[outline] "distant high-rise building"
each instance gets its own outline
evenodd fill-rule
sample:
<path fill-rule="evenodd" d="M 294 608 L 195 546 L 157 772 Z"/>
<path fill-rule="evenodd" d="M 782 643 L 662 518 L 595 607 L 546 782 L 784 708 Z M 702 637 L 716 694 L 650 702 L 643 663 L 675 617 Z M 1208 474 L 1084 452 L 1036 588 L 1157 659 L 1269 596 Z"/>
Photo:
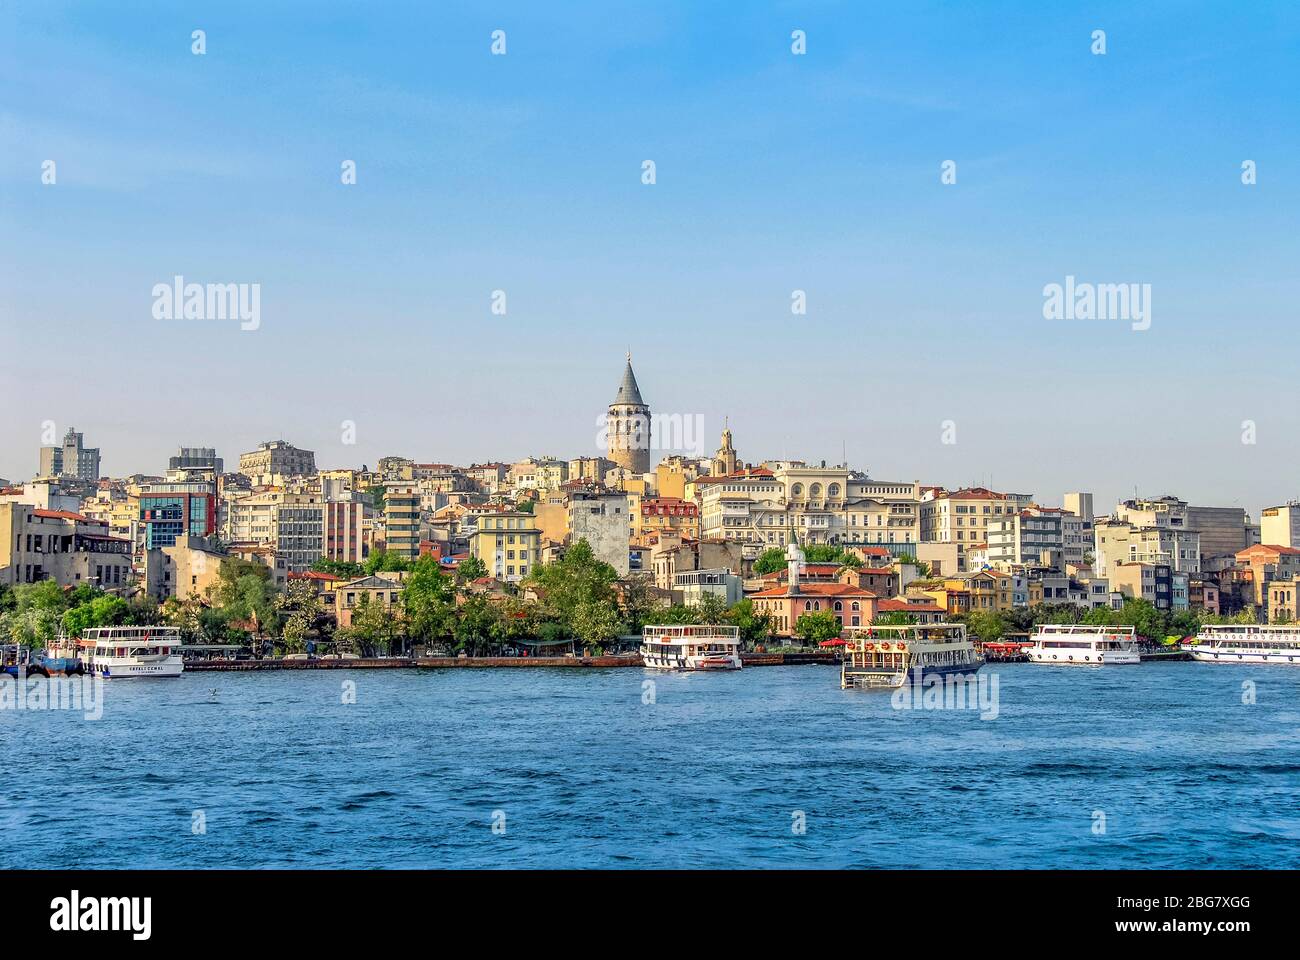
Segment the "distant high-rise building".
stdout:
<path fill-rule="evenodd" d="M 98 480 L 100 475 L 100 452 L 98 448 L 86 448 L 83 443 L 83 434 L 76 432 L 74 428 L 69 428 L 61 446 L 45 446 L 40 449 L 40 477 L 69 477 L 91 481 Z"/>
<path fill-rule="evenodd" d="M 651 419 L 650 408 L 643 402 L 631 364 L 631 356 L 629 352 L 624 374 L 614 401 L 609 405 L 606 424 L 608 458 L 618 465 L 636 474 L 648 473 L 650 469 Z"/>
<path fill-rule="evenodd" d="M 222 473 L 224 464 L 222 458 L 218 457 L 214 448 L 189 447 L 180 447 L 177 455 L 169 458 L 168 470 L 209 470 L 218 475 Z"/>
<path fill-rule="evenodd" d="M 1064 494 L 1064 510 L 1086 521 L 1091 521 L 1095 519 L 1094 512 L 1093 497 L 1092 493 L 1074 492 Z"/>
<path fill-rule="evenodd" d="M 302 450 L 282 440 L 261 443 L 256 450 L 248 453 L 241 454 L 239 462 L 239 472 L 250 477 L 276 475 L 284 477 L 311 476 L 317 473 L 313 451 Z"/>

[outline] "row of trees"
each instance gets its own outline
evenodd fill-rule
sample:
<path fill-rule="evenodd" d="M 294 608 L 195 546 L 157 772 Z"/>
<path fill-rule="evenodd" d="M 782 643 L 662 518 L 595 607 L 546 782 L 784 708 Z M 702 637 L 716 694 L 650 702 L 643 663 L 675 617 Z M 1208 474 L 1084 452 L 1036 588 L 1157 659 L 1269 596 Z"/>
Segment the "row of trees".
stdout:
<path fill-rule="evenodd" d="M 841 546 L 833 544 L 809 544 L 801 548 L 806 563 L 835 563 L 843 567 L 860 568 L 864 564 L 860 557 Z M 754 576 L 761 576 L 785 568 L 787 564 L 784 548 L 772 547 L 763 551 L 755 561 L 753 569 Z"/>
<path fill-rule="evenodd" d="M 145 596 L 130 601 L 108 594 L 89 583 L 68 590 L 53 581 L 46 580 L 32 584 L 21 584 L 10 588 L 0 584 L 0 642 L 15 643 L 35 649 L 49 647 L 61 631 L 75 638 L 89 627 L 158 623 L 161 617 L 157 604 Z"/>
<path fill-rule="evenodd" d="M 1192 636 L 1206 623 L 1256 623 L 1256 612 L 1250 607 L 1231 617 L 1207 614 L 1199 610 L 1163 611 L 1146 599 L 1134 598 L 1125 601 L 1120 611 L 1107 607 L 1087 608 L 1072 604 L 1049 605 L 1043 604 L 1006 611 L 974 611 L 954 618 L 965 622 L 972 633 L 984 642 L 995 642 L 1008 634 L 1032 632 L 1039 624 L 1080 624 L 1102 626 L 1132 625 L 1136 634 L 1154 640 L 1160 640 L 1168 636 Z"/>

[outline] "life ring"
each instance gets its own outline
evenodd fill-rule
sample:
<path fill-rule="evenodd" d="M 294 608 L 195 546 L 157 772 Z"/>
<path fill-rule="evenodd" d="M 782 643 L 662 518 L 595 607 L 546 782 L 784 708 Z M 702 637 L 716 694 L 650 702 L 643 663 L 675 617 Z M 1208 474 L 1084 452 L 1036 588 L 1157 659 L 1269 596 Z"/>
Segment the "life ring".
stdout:
<path fill-rule="evenodd" d="M 874 651 L 875 647 L 873 643 L 869 642 L 864 645 L 865 651 Z"/>
<path fill-rule="evenodd" d="M 899 652 L 904 652 L 906 649 L 906 645 L 900 642 L 895 646 Z"/>
<path fill-rule="evenodd" d="M 890 644 L 887 642 L 881 644 L 881 648 L 884 652 L 890 650 Z"/>

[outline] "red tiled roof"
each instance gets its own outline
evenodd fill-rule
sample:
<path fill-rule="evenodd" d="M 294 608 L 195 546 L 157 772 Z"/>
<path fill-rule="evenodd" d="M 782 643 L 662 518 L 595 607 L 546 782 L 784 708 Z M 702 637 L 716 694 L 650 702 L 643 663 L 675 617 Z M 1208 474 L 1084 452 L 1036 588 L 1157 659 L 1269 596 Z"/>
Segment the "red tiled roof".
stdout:
<path fill-rule="evenodd" d="M 879 612 L 922 612 L 945 613 L 946 609 L 932 602 L 912 603 L 898 599 L 881 600 L 878 606 Z"/>
<path fill-rule="evenodd" d="M 934 499 L 943 499 L 947 498 L 960 499 L 992 499 L 1003 500 L 1007 499 L 1007 495 L 1003 493 L 998 493 L 982 487 L 966 488 L 954 491 L 946 491 L 937 493 Z"/>
<path fill-rule="evenodd" d="M 1278 545 L 1260 544 L 1255 544 L 1237 553 L 1236 556 L 1250 555 L 1256 552 L 1275 552 L 1281 555 L 1300 555 L 1300 549 Z"/>
<path fill-rule="evenodd" d="M 305 579 L 327 581 L 339 581 L 344 578 L 319 571 L 306 571 L 304 572 L 288 572 L 288 579 Z"/>
<path fill-rule="evenodd" d="M 856 597 L 875 598 L 878 596 L 868 590 L 837 582 L 829 583 L 805 583 L 801 582 L 794 596 Z M 787 596 L 787 587 L 781 586 L 760 591 L 749 596 L 756 598 L 778 598 Z"/>
<path fill-rule="evenodd" d="M 33 510 L 35 516 L 46 518 L 53 518 L 71 520 L 79 522 L 98 524 L 104 526 L 108 526 L 107 521 L 99 520 L 78 513 L 40 509 Z"/>

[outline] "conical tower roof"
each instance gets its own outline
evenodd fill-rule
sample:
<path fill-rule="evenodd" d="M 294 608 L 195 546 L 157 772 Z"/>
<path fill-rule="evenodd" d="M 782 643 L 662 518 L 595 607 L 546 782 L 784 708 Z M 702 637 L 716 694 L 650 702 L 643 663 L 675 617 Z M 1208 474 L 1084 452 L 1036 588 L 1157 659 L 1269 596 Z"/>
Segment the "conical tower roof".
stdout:
<path fill-rule="evenodd" d="M 623 377 L 613 404 L 621 404 L 644 405 L 633 370 L 629 352 Z"/>

